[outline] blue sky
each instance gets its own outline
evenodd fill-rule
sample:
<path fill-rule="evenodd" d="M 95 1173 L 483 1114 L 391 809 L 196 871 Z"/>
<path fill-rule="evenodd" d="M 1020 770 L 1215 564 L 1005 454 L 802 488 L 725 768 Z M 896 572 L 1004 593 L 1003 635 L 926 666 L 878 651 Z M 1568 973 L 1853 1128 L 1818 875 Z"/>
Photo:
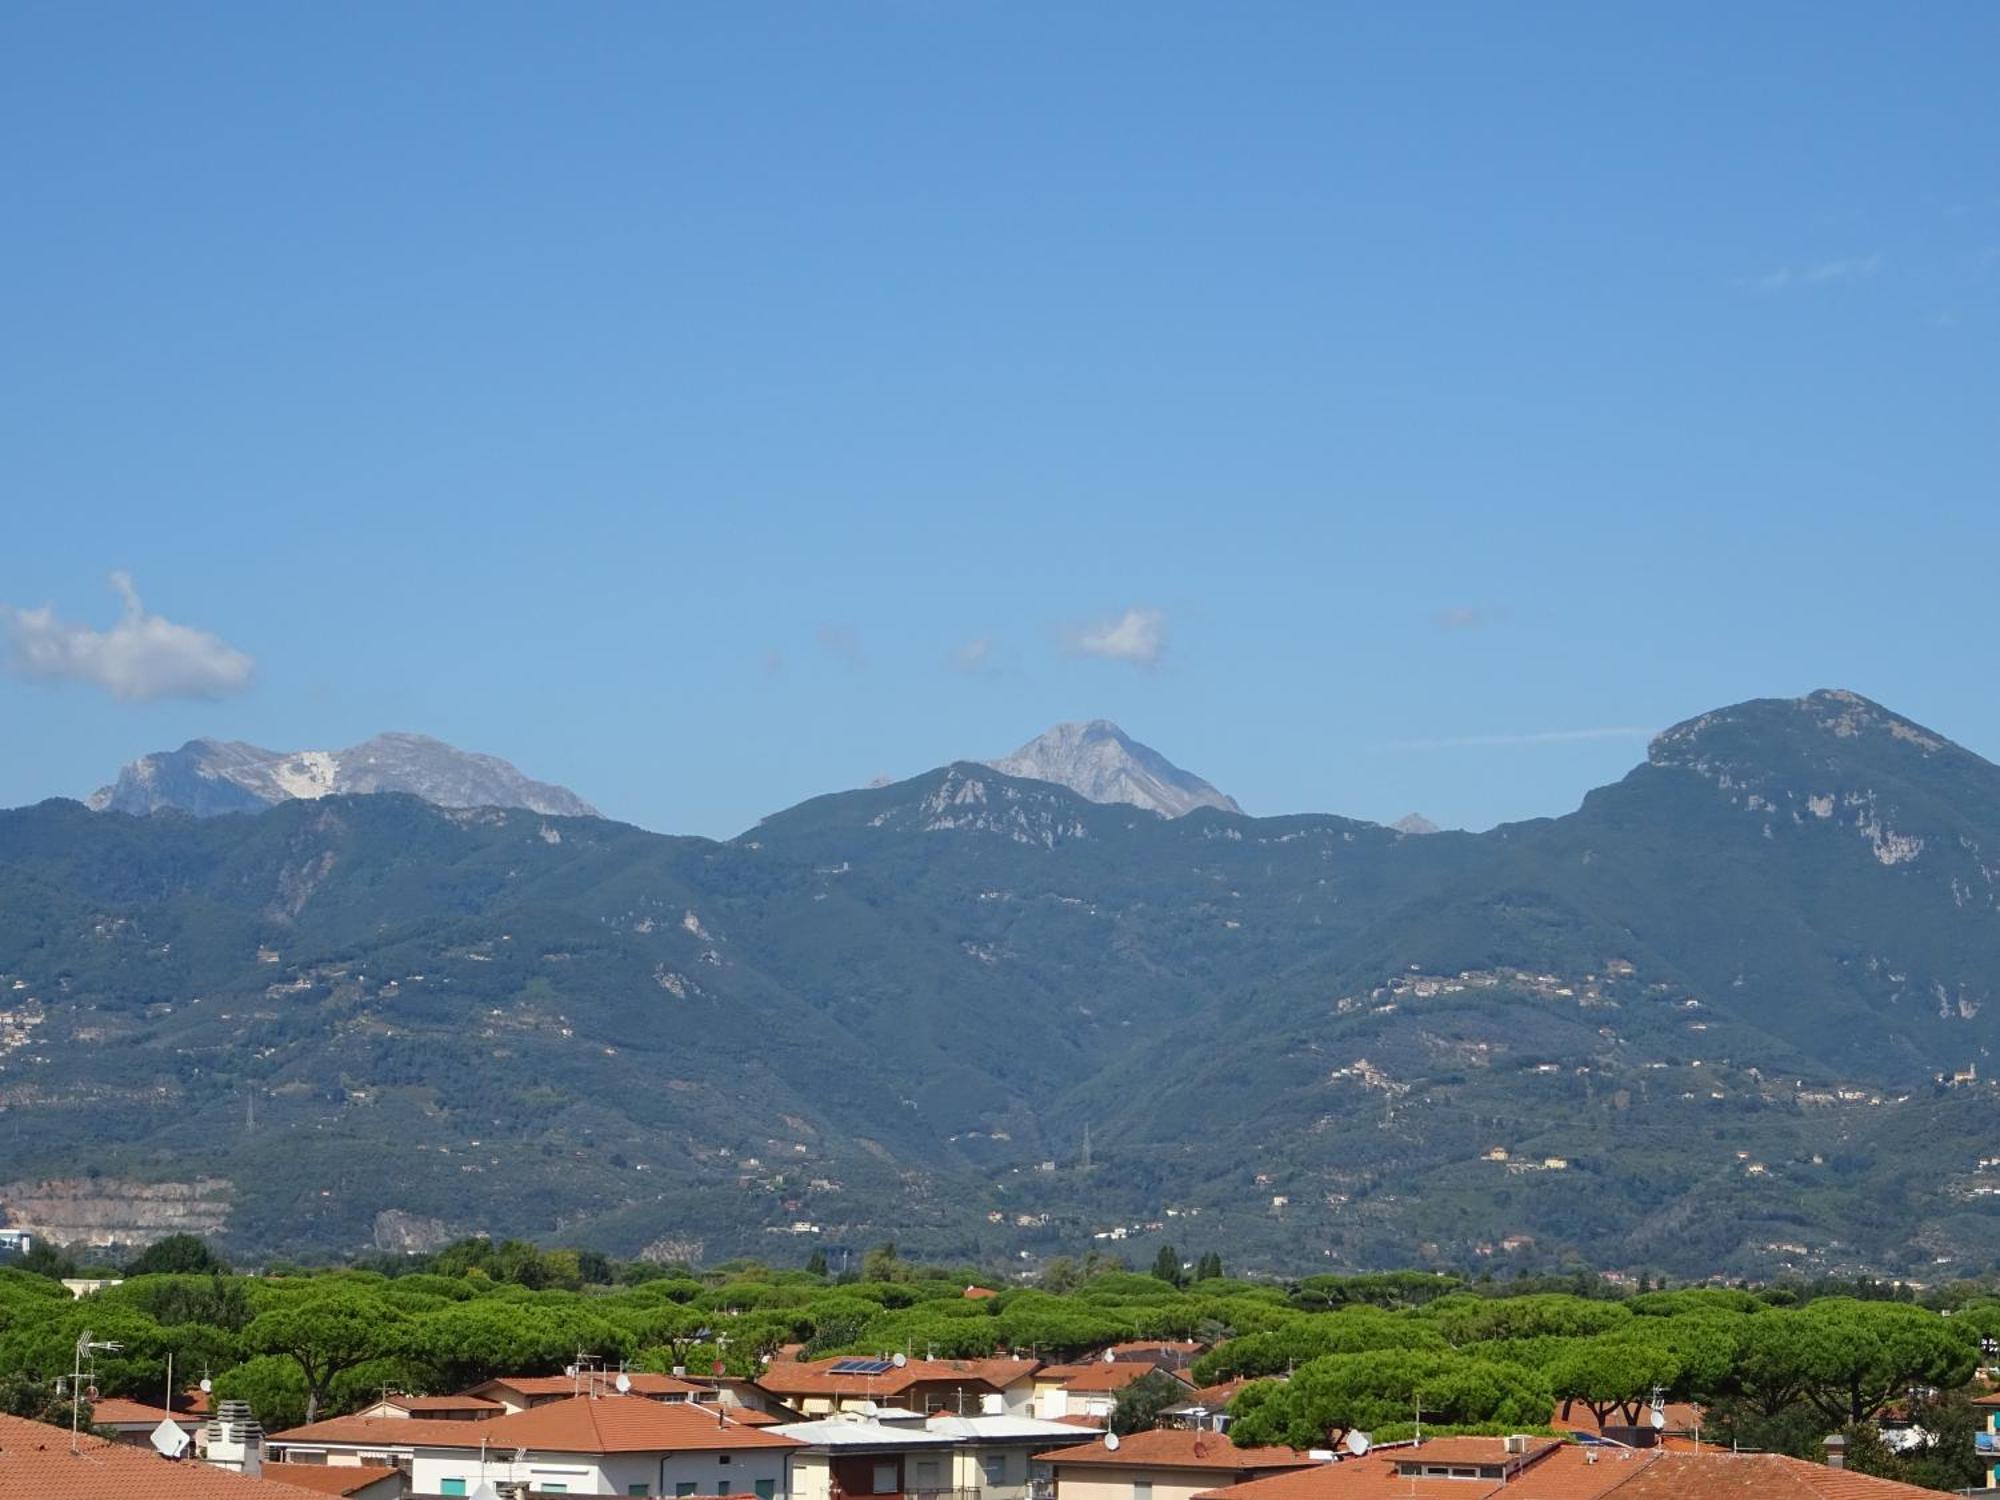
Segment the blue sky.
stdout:
<path fill-rule="evenodd" d="M 2000 754 L 1993 601 L 2000 436 L 2000 9 L 1990 5 L 1438 6 L 895 3 L 731 4 L 3 5 L 0 357 L 0 806 L 89 791 L 133 755 L 204 734 L 315 748 L 408 728 L 500 754 L 646 827 L 727 835 L 806 795 L 1011 747 L 1058 719 L 1105 715 L 1261 811 L 1422 812 L 1463 826 L 1562 811 L 1642 758 L 1645 731 L 1740 698 L 1852 686 L 1990 755 Z"/>

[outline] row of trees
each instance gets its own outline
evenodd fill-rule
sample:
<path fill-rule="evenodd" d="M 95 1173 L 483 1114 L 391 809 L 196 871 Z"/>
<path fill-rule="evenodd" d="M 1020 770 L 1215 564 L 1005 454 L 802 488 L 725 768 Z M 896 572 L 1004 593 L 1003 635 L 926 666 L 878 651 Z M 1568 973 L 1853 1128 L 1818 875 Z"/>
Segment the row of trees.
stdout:
<path fill-rule="evenodd" d="M 1273 1284 L 1229 1280 L 1217 1259 L 1162 1257 L 1147 1276 L 1099 1261 L 1052 1268 L 1049 1285 L 1013 1285 L 976 1269 L 915 1266 L 882 1246 L 850 1277 L 741 1264 L 712 1269 L 620 1267 L 584 1252 L 470 1242 L 441 1251 L 412 1275 L 362 1269 L 239 1277 L 185 1244 L 159 1253 L 168 1270 L 144 1272 L 78 1303 L 46 1277 L 0 1269 L 0 1405 L 32 1415 L 60 1412 L 55 1390 L 83 1328 L 124 1347 L 98 1357 L 93 1383 L 104 1392 L 163 1400 L 169 1355 L 181 1377 L 211 1373 L 221 1396 L 246 1398 L 274 1430 L 363 1404 L 382 1388 L 451 1392 L 500 1373 L 553 1373 L 581 1353 L 652 1369 L 721 1367 L 745 1375 L 785 1344 L 808 1351 L 967 1357 L 1017 1350 L 1064 1360 L 1126 1338 L 1193 1338 L 1212 1346 L 1191 1372 L 1199 1383 L 1246 1380 L 1232 1407 L 1238 1440 L 1318 1448 L 1357 1429 L 1394 1437 L 1420 1418 L 1428 1430 L 1532 1430 L 1587 1410 L 1600 1423 L 1637 1422 L 1654 1393 L 1707 1406 L 1711 1439 L 1812 1455 L 1828 1430 L 1849 1430 L 1857 1464 L 1899 1466 L 1903 1476 L 1973 1482 L 1971 1441 L 1910 1459 L 1871 1445 L 1871 1427 L 1891 1406 L 1916 1406 L 1939 1432 L 1969 1431 L 1964 1395 L 1986 1340 L 2000 1340 L 2000 1299 L 1965 1287 L 1947 1310 L 1820 1289 L 1766 1291 L 1695 1289 L 1611 1297 L 1604 1286 L 1476 1285 L 1418 1272 Z M 1185 1391 L 1157 1380 L 1130 1390 L 1117 1418 L 1127 1428 L 1146 1425 Z M 964 1297 L 973 1281 L 997 1290 L 990 1298 Z"/>

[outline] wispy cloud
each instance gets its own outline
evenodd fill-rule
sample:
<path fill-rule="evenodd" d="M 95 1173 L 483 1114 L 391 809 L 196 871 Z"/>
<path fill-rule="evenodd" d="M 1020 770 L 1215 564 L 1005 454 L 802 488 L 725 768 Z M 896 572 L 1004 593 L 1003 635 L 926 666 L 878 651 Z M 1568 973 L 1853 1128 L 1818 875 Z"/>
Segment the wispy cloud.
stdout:
<path fill-rule="evenodd" d="M 867 667 L 867 660 L 862 648 L 858 630 L 852 625 L 840 623 L 824 623 L 817 628 L 816 639 L 821 648 L 830 655 L 842 661 L 852 669 L 859 671 Z"/>
<path fill-rule="evenodd" d="M 998 668 L 994 661 L 995 643 L 992 637 L 977 637 L 960 644 L 949 655 L 947 664 L 953 671 L 970 676 L 991 676 L 997 674 Z"/>
<path fill-rule="evenodd" d="M 1507 606 L 1492 604 L 1461 604 L 1436 611 L 1431 620 L 1439 628 L 1451 631 L 1468 631 L 1482 629 L 1505 622 L 1512 614 Z"/>
<path fill-rule="evenodd" d="M 105 631 L 59 619 L 50 605 L 31 610 L 0 604 L 0 623 L 5 626 L 8 671 L 36 681 L 88 683 L 128 702 L 171 698 L 218 699 L 245 689 L 253 676 L 254 658 L 208 632 L 173 622 L 146 610 L 130 575 L 121 571 L 110 574 L 110 583 L 124 601 L 120 620 Z"/>
<path fill-rule="evenodd" d="M 1591 741 L 1650 738 L 1656 731 L 1642 726 L 1603 726 L 1586 728 L 1509 733 L 1494 733 L 1399 740 L 1391 742 L 1386 748 L 1401 750 L 1431 750 L 1459 748 L 1526 747 L 1557 745 Z"/>
<path fill-rule="evenodd" d="M 1133 606 L 1110 618 L 1071 627 L 1063 633 L 1064 648 L 1070 654 L 1122 662 L 1144 669 L 1156 668 L 1165 653 L 1167 642 L 1167 615 L 1157 608 Z"/>
<path fill-rule="evenodd" d="M 1865 280 L 1877 275 L 1887 262 L 1881 251 L 1869 254 L 1779 267 L 1763 275 L 1749 278 L 1744 284 L 1757 291 L 1775 293 L 1797 288 L 1822 287 Z"/>

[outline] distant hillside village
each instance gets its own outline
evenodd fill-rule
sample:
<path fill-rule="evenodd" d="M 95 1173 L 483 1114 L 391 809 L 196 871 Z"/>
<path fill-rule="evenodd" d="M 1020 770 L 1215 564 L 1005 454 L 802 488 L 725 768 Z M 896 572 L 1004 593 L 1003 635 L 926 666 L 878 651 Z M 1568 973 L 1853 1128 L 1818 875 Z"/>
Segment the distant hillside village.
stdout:
<path fill-rule="evenodd" d="M 2000 1294 L 1969 1283 L 1916 1300 L 1908 1287 L 1876 1284 L 1634 1290 L 1591 1278 L 1498 1285 L 1418 1272 L 1266 1283 L 1228 1279 L 1218 1256 L 1162 1256 L 1146 1276 L 1105 1257 L 1036 1286 L 905 1264 L 886 1246 L 849 1280 L 746 1263 L 709 1272 L 588 1264 L 604 1281 L 570 1278 L 585 1256 L 473 1242 L 399 1277 L 368 1269 L 239 1277 L 187 1237 L 145 1251 L 124 1276 L 57 1276 L 46 1251 L 0 1269 L 0 1433 L 0 1496 L 40 1500 L 282 1500 L 303 1490 L 361 1500 L 618 1495 L 700 1500 L 1451 1500 L 1869 1499 L 2000 1484 Z"/>

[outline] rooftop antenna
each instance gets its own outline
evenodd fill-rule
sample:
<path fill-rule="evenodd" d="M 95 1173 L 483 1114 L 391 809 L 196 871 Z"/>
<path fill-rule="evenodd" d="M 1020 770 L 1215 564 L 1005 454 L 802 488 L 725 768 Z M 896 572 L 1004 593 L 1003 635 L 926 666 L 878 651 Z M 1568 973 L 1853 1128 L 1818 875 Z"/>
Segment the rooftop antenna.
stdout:
<path fill-rule="evenodd" d="M 70 1391 L 71 1417 L 71 1450 L 73 1454 L 79 1452 L 80 1418 L 80 1404 L 84 1361 L 97 1350 L 118 1351 L 125 1347 L 117 1341 L 94 1341 L 90 1330 L 85 1329 L 76 1341 L 74 1369 Z"/>

